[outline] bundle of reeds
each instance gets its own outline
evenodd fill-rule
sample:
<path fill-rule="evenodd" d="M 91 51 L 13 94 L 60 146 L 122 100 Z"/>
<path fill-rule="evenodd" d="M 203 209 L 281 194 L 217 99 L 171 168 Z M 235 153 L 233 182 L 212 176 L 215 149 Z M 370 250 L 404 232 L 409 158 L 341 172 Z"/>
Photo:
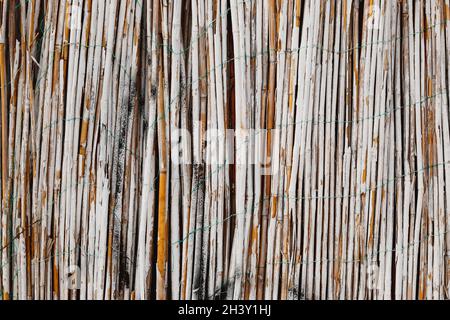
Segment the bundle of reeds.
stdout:
<path fill-rule="evenodd" d="M 1 173 L 0 290 L 2 299 L 450 299 L 450 92 L 450 0 L 123 0 L 0 0 Z"/>

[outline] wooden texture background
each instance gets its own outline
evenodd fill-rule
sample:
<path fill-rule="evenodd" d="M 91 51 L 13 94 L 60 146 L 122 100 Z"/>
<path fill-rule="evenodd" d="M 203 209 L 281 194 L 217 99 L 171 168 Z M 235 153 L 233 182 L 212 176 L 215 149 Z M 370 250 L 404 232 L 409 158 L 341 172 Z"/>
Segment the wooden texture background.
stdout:
<path fill-rule="evenodd" d="M 4 299 L 450 299 L 450 115 L 450 0 L 441 0 L 69 0 L 0 0 L 1 171 L 0 296 Z"/>

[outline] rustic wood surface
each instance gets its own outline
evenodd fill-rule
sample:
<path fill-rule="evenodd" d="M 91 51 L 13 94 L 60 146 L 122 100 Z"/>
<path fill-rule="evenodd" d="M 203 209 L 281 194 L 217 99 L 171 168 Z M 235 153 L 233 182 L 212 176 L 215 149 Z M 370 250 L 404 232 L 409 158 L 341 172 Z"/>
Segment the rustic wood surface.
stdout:
<path fill-rule="evenodd" d="M 450 0 L 0 0 L 0 132 L 1 140 L 0 299 L 252 299 L 450 299 L 450 117 Z"/>

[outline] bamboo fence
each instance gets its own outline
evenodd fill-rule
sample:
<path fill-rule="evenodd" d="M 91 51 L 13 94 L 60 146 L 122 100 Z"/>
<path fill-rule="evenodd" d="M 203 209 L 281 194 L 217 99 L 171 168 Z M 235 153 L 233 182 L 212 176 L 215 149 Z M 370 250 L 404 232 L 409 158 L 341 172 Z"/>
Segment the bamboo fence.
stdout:
<path fill-rule="evenodd" d="M 0 0 L 0 30 L 1 158 L 0 299 L 99 299 L 450 299 L 450 106 L 450 0 Z"/>

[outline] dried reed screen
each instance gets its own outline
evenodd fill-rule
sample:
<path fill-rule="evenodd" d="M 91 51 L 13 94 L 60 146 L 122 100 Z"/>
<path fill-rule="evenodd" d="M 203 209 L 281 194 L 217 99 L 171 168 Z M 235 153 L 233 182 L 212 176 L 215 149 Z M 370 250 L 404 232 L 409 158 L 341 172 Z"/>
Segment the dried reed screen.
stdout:
<path fill-rule="evenodd" d="M 4 299 L 449 299 L 450 263 L 450 95 L 450 0 L 321 0 L 120 0 L 0 0 L 1 173 L 0 292 Z"/>

